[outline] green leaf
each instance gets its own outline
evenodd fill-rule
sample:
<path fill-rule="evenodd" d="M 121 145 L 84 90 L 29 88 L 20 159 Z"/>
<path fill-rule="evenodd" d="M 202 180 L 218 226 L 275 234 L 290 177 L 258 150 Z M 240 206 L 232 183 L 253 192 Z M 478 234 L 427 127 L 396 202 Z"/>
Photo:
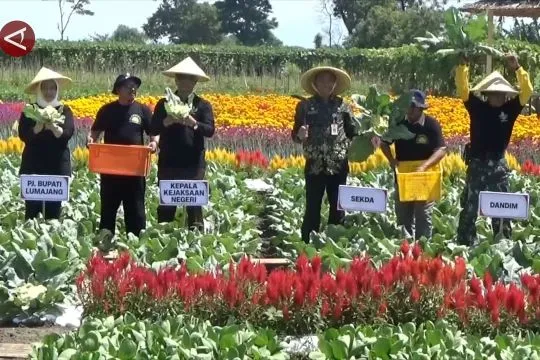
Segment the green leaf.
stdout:
<path fill-rule="evenodd" d="M 347 359 L 347 346 L 342 342 L 338 340 L 336 340 L 331 342 L 332 353 L 335 359 Z"/>
<path fill-rule="evenodd" d="M 76 353 L 77 355 L 77 350 L 75 349 L 67 349 L 63 351 L 62 352 L 58 357 L 58 360 L 70 360 Z"/>
<path fill-rule="evenodd" d="M 123 360 L 126 360 L 133 359 L 137 353 L 137 345 L 135 342 L 128 338 L 124 338 L 121 343 L 119 348 L 118 357 Z"/>
<path fill-rule="evenodd" d="M 373 346 L 373 350 L 376 356 L 377 356 L 383 359 L 389 359 L 389 355 L 391 348 L 391 343 L 389 339 L 385 337 L 381 338 L 378 338 L 374 345 Z"/>

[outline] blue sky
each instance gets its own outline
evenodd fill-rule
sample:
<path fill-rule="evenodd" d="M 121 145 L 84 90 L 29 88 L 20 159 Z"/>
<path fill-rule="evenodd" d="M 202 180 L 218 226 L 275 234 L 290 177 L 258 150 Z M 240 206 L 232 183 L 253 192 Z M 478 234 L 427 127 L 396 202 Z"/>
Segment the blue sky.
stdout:
<path fill-rule="evenodd" d="M 89 9 L 95 12 L 95 16 L 73 16 L 66 32 L 65 36 L 71 40 L 87 39 L 90 35 L 111 33 L 120 24 L 140 28 L 157 8 L 161 0 L 92 0 Z M 273 8 L 273 16 L 277 18 L 280 26 L 273 32 L 285 45 L 309 47 L 313 47 L 313 40 L 317 32 L 323 32 L 327 26 L 321 9 L 321 0 L 270 0 Z M 27 22 L 34 29 L 37 38 L 59 39 L 59 33 L 56 26 L 59 20 L 58 0 L 0 0 L 0 27 L 11 20 L 21 20 Z M 337 20 L 333 21 L 334 30 L 334 39 L 346 36 L 346 31 L 341 22 Z M 304 17 L 302 23 L 297 22 L 300 16 Z"/>

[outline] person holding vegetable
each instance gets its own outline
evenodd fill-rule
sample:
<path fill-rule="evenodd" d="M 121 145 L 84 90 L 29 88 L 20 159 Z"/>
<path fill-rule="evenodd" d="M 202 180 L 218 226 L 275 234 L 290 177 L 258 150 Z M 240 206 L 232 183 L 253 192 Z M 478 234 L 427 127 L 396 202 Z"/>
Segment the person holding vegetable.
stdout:
<path fill-rule="evenodd" d="M 35 95 L 37 100 L 33 103 L 26 105 L 18 123 L 18 135 L 25 145 L 22 155 L 22 159 L 20 167 L 20 174 L 31 174 L 48 175 L 71 176 L 71 159 L 68 143 L 74 132 L 74 123 L 71 109 L 59 101 L 59 92 L 71 83 L 71 79 L 49 69 L 43 66 L 36 76 L 25 89 L 25 93 Z M 40 212 L 45 219 L 58 219 L 61 214 L 61 202 L 57 202 L 25 201 L 25 219 L 36 218 Z"/>
<path fill-rule="evenodd" d="M 457 240 L 459 244 L 472 246 L 477 240 L 476 225 L 479 202 L 479 192 L 484 191 L 509 192 L 508 176 L 509 172 L 505 157 L 506 150 L 511 138 L 514 125 L 517 118 L 533 93 L 533 88 L 528 74 L 520 65 L 516 56 L 512 55 L 506 55 L 507 68 L 516 75 L 520 90 L 516 91 L 507 80 L 496 71 L 488 76 L 473 88 L 469 90 L 469 72 L 468 59 L 462 56 L 460 63 L 456 71 L 455 80 L 458 96 L 462 99 L 470 117 L 470 142 L 465 146 L 464 159 L 467 165 L 466 182 L 461 197 L 461 209 L 457 234 Z M 511 237 L 511 225 L 509 220 L 494 219 L 492 221 L 494 236 L 500 233 L 507 238 Z"/>
<path fill-rule="evenodd" d="M 204 72 L 191 58 L 189 57 L 162 73 L 175 79 L 177 90 L 166 89 L 166 97 L 159 100 L 155 107 L 152 119 L 152 135 L 160 136 L 158 166 L 158 180 L 203 180 L 205 176 L 206 163 L 205 158 L 205 138 L 211 138 L 215 131 L 213 110 L 211 104 L 206 100 L 194 93 L 195 85 L 200 81 L 208 81 L 209 77 Z M 202 206 L 187 206 L 187 222 L 190 229 L 204 230 L 204 224 Z M 158 222 L 172 222 L 176 214 L 176 206 L 159 205 L 157 211 Z"/>
<path fill-rule="evenodd" d="M 98 142 L 103 134 L 104 144 L 131 145 L 144 145 L 144 133 L 149 134 L 152 112 L 147 106 L 135 100 L 136 93 L 141 84 L 141 79 L 131 74 L 127 73 L 118 76 L 113 86 L 112 93 L 118 96 L 117 100 L 104 105 L 99 109 L 88 138 L 88 143 Z M 145 201 L 146 179 L 141 176 L 129 176 L 101 174 L 100 191 L 101 204 L 99 234 L 97 240 L 100 246 L 108 246 L 107 241 L 111 240 L 114 235 L 118 208 L 122 204 L 125 216 L 126 232 L 139 236 L 141 231 L 146 228 Z M 148 146 L 155 152 L 160 137 L 151 136 Z"/>
<path fill-rule="evenodd" d="M 348 151 L 351 139 L 356 135 L 356 128 L 352 119 L 351 108 L 338 96 L 350 87 L 351 79 L 345 71 L 332 67 L 325 66 L 312 68 L 303 74 L 301 78 L 301 84 L 304 90 L 312 96 L 299 102 L 296 108 L 294 123 L 291 135 L 294 141 L 303 145 L 306 162 L 304 171 L 305 175 L 306 205 L 301 231 L 301 235 L 304 242 L 309 243 L 311 231 L 320 231 L 320 216 L 322 199 L 326 190 L 329 206 L 328 224 L 341 224 L 345 213 L 338 209 L 338 195 L 339 185 L 345 184 L 349 172 Z"/>
<path fill-rule="evenodd" d="M 394 141 L 382 140 L 375 138 L 371 139 L 376 147 L 380 145 L 382 151 L 394 170 L 398 167 L 400 161 L 421 161 L 421 165 L 417 168 L 417 172 L 424 172 L 441 161 L 446 152 L 446 147 L 440 124 L 436 119 L 423 113 L 427 107 L 425 94 L 418 90 L 411 90 L 411 98 L 406 117 L 401 123 L 406 125 L 407 130 L 414 135 L 409 139 L 399 139 Z M 403 202 L 399 200 L 399 191 L 396 177 L 395 206 L 397 224 L 402 227 L 405 237 L 418 239 L 424 237 L 431 240 L 432 234 L 432 217 L 433 201 L 411 201 Z M 395 159 L 390 148 L 391 143 L 395 143 Z"/>

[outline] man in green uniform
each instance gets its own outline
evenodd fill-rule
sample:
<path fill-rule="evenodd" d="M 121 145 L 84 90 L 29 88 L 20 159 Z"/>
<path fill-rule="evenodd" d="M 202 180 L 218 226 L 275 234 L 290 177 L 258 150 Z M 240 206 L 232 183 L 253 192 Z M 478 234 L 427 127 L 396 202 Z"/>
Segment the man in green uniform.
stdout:
<path fill-rule="evenodd" d="M 516 56 L 511 55 L 507 57 L 507 66 L 509 70 L 515 73 L 519 84 L 519 93 L 498 72 L 494 72 L 484 79 L 474 88 L 469 91 L 469 71 L 467 63 L 467 59 L 463 58 L 457 69 L 455 78 L 458 96 L 463 100 L 470 117 L 470 142 L 466 147 L 464 155 L 467 166 L 466 183 L 461 198 L 461 210 L 457 235 L 457 243 L 464 245 L 472 245 L 477 241 L 476 224 L 479 202 L 480 191 L 509 192 L 508 176 L 509 170 L 505 158 L 505 152 L 510 141 L 515 121 L 528 101 L 533 91 L 528 73 L 520 66 Z M 494 236 L 501 231 L 505 238 L 511 238 L 511 225 L 509 220 L 492 219 Z"/>

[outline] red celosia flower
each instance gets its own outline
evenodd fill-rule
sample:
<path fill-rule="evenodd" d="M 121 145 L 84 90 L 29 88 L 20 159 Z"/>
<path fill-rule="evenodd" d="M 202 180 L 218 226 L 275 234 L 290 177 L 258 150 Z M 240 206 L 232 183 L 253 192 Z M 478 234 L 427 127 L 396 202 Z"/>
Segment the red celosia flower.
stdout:
<path fill-rule="evenodd" d="M 403 256 L 407 257 L 409 254 L 410 249 L 409 244 L 407 240 L 404 240 L 401 244 L 400 249 L 403 255 Z"/>
<path fill-rule="evenodd" d="M 413 247 L 412 252 L 412 254 L 414 259 L 418 259 L 421 256 L 422 252 L 421 248 L 418 242 L 417 241 Z"/>

